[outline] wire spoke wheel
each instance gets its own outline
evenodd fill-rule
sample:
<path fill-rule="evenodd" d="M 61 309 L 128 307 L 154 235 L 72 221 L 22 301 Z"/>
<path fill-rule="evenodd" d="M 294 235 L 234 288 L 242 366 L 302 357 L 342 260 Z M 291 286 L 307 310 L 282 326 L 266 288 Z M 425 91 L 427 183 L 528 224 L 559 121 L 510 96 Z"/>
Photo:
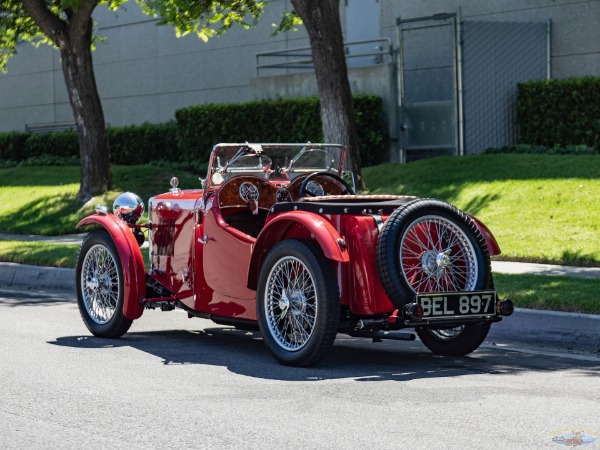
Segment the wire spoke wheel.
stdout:
<path fill-rule="evenodd" d="M 319 246 L 314 241 L 289 239 L 281 242 L 272 248 L 262 264 L 257 291 L 257 313 L 259 326 L 266 346 L 276 359 L 283 364 L 298 366 L 309 366 L 315 364 L 333 344 L 339 324 L 340 308 L 339 293 L 334 266 L 325 257 Z"/>
<path fill-rule="evenodd" d="M 91 231 L 81 245 L 76 267 L 76 277 L 77 299 L 80 314 L 86 326 L 92 334 L 99 337 L 114 338 L 122 336 L 132 324 L 132 320 L 127 318 L 123 315 L 124 293 L 123 276 L 121 263 L 117 249 L 109 233 L 105 229 Z"/>
<path fill-rule="evenodd" d="M 465 232 L 453 222 L 443 216 L 429 215 L 417 219 L 407 227 L 402 237 L 399 249 L 399 256 L 402 274 L 414 293 L 470 291 L 474 290 L 477 282 L 478 274 L 477 260 L 474 248 Z"/>
<path fill-rule="evenodd" d="M 81 283 L 81 287 L 84 305 L 91 319 L 100 325 L 105 324 L 111 320 L 116 310 L 119 296 L 119 286 L 116 263 L 114 258 L 106 247 L 101 244 L 95 244 L 86 255 L 83 264 L 83 271 Z"/>
<path fill-rule="evenodd" d="M 311 274 L 305 264 L 295 257 L 284 257 L 275 264 L 269 275 L 265 301 L 266 315 L 269 329 L 279 346 L 290 351 L 297 351 L 305 346 L 313 333 L 317 316 L 317 295 L 315 289 L 315 283 Z"/>

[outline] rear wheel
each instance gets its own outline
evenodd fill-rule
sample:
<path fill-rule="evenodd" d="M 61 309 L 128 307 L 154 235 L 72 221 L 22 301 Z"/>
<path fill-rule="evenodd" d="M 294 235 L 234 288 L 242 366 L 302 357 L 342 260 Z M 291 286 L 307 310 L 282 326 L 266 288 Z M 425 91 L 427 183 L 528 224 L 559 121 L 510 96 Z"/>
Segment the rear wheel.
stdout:
<path fill-rule="evenodd" d="M 95 336 L 109 338 L 118 338 L 127 332 L 133 321 L 123 316 L 124 295 L 123 290 L 123 274 L 120 259 L 115 244 L 106 230 L 97 230 L 92 232 L 83 240 L 77 262 L 76 275 L 77 301 L 81 316 L 88 330 Z"/>
<path fill-rule="evenodd" d="M 313 241 L 285 240 L 274 247 L 267 256 L 261 269 L 257 293 L 257 314 L 260 328 L 266 345 L 276 359 L 283 364 L 297 366 L 309 366 L 315 364 L 333 344 L 338 329 L 340 309 L 337 279 L 331 262 L 325 258 L 320 248 Z"/>
<path fill-rule="evenodd" d="M 453 292 L 464 292 L 488 289 L 492 287 L 489 255 L 483 237 L 469 217 L 449 204 L 434 199 L 418 199 L 401 209 L 396 210 L 385 224 L 377 244 L 377 262 L 382 283 L 388 295 L 396 307 L 400 308 L 413 301 L 416 293 Z M 443 328 L 436 329 L 421 327 L 416 330 L 423 343 L 434 353 L 455 356 L 468 354 L 479 347 L 487 335 L 491 324 L 487 323 L 466 325 L 449 329 Z"/>

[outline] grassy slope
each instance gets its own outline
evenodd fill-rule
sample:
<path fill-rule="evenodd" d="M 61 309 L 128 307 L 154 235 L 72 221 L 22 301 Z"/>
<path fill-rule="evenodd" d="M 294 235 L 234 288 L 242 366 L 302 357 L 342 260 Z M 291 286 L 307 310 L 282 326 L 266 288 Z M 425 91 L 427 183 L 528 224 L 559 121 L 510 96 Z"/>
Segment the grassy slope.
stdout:
<path fill-rule="evenodd" d="M 592 156 L 516 155 L 483 155 L 474 157 L 457 158 L 451 157 L 430 159 L 405 165 L 388 164 L 364 169 L 364 177 L 370 193 L 391 193 L 435 197 L 448 201 L 482 220 L 494 233 L 503 251 L 502 259 L 582 265 L 600 265 L 600 217 L 598 213 L 600 201 L 600 158 Z"/>
<path fill-rule="evenodd" d="M 178 176 L 181 188 L 200 188 L 200 183 L 197 176 L 188 172 L 156 166 L 119 166 L 113 165 L 112 170 L 114 187 L 112 191 L 83 205 L 75 201 L 79 185 L 79 167 L 20 167 L 0 170 L 0 232 L 8 233 L 54 235 L 68 234 L 77 232 L 75 227 L 79 220 L 94 211 L 95 204 L 105 204 L 111 211 L 113 201 L 119 193 L 129 190 L 139 195 L 146 203 L 149 197 L 170 189 L 169 181 L 172 176 Z"/>

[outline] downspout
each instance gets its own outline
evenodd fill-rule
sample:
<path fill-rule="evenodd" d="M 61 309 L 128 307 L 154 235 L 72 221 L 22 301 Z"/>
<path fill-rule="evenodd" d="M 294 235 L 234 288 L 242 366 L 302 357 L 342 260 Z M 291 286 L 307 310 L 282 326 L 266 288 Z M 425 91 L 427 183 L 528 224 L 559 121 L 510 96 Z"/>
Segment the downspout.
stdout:
<path fill-rule="evenodd" d="M 400 120 L 404 125 L 404 107 L 403 102 L 404 98 L 403 47 L 401 17 L 398 15 L 397 22 L 397 48 L 396 65 L 395 69 L 396 73 L 396 95 L 397 115 L 396 130 L 398 138 L 398 162 L 403 163 L 405 162 L 405 153 L 403 149 L 406 140 L 405 127 L 400 125 Z"/>
<path fill-rule="evenodd" d="M 464 145 L 464 115 L 463 92 L 463 87 L 462 70 L 463 66 L 462 47 L 462 26 L 461 9 L 459 6 L 455 20 L 455 35 L 456 57 L 456 76 L 457 98 L 457 103 L 458 147 L 458 156 L 464 156 L 465 152 Z"/>
<path fill-rule="evenodd" d="M 546 75 L 548 81 L 552 78 L 551 55 L 551 41 L 552 23 L 551 19 L 548 19 L 547 22 L 546 32 L 547 32 L 547 46 L 546 69 Z"/>

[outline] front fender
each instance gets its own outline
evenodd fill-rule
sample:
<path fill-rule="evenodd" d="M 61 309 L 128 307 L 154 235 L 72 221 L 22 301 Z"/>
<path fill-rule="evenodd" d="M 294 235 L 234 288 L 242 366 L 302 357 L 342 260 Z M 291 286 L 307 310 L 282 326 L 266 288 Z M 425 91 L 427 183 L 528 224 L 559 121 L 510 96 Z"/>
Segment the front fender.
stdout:
<path fill-rule="evenodd" d="M 279 214 L 267 223 L 257 238 L 252 254 L 248 274 L 248 288 L 256 291 L 261 264 L 266 254 L 272 247 L 283 239 L 296 238 L 312 239 L 316 240 L 324 254 L 329 259 L 339 262 L 349 262 L 349 256 L 345 245 L 339 244 L 342 238 L 333 225 L 322 217 L 314 213 L 303 211 L 293 211 Z"/>
<path fill-rule="evenodd" d="M 145 270 L 144 263 L 140 248 L 131 230 L 127 224 L 112 214 L 103 215 L 95 214 L 87 217 L 83 219 L 77 224 L 77 228 L 88 225 L 93 225 L 100 226 L 107 230 L 113 240 L 118 251 L 123 271 L 123 293 L 124 297 L 123 314 L 126 318 L 133 320 L 139 318 L 142 314 L 144 309 L 141 300 L 146 294 Z"/>

